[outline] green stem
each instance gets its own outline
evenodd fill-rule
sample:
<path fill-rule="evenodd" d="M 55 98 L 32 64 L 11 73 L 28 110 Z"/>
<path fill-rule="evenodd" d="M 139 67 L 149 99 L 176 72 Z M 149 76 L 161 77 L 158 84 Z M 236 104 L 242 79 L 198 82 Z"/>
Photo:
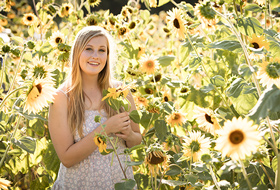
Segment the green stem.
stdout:
<path fill-rule="evenodd" d="M 0 162 L 0 169 L 4 163 L 5 158 L 10 148 L 11 140 L 14 136 L 19 126 L 20 121 L 22 117 L 21 114 L 18 119 L 18 121 L 14 130 L 14 131 L 10 137 L 10 140 L 9 138 L 8 143 L 4 154 Z"/>
<path fill-rule="evenodd" d="M 4 104 L 9 97 L 10 96 L 14 93 L 22 89 L 27 87 L 28 86 L 23 86 L 21 87 L 20 87 L 16 89 L 11 92 L 8 93 L 2 101 L 0 105 L 0 111 L 4 105 Z"/>
<path fill-rule="evenodd" d="M 236 14 L 237 18 L 239 18 L 237 7 L 235 1 L 236 0 L 233 0 L 234 9 Z"/>
<path fill-rule="evenodd" d="M 212 167 L 209 163 L 208 167 L 210 171 L 210 173 L 214 183 L 215 183 L 215 187 L 216 186 L 218 190 L 221 190 L 219 184 L 218 185 L 217 180 L 212 168 Z"/>
<path fill-rule="evenodd" d="M 155 190 L 157 189 L 157 173 L 155 171 L 154 180 L 155 181 L 154 184 L 155 184 L 154 187 Z"/>
<path fill-rule="evenodd" d="M 240 159 L 239 161 L 240 163 L 242 168 L 242 172 L 244 177 L 247 182 L 249 189 L 252 190 L 252 187 L 250 181 L 249 181 L 247 173 L 244 165 L 242 161 Z"/>
<path fill-rule="evenodd" d="M 267 177 L 273 188 L 274 190 L 275 188 L 275 186 L 267 171 L 263 165 L 260 159 L 259 161 L 260 165 L 262 168 Z"/>
<path fill-rule="evenodd" d="M 277 170 L 275 178 L 275 189 L 280 189 L 280 161 L 279 157 L 280 159 L 280 154 L 277 154 Z"/>
<path fill-rule="evenodd" d="M 6 52 L 5 54 L 3 62 L 3 65 L 1 78 L 0 83 L 2 89 L 2 84 L 5 72 L 5 64 L 7 57 L 8 54 Z"/>

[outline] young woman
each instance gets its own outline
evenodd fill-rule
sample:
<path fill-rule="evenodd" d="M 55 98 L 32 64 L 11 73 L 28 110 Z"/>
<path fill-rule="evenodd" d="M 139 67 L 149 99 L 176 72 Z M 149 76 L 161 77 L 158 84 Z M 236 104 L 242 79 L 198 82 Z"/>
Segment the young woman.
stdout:
<path fill-rule="evenodd" d="M 71 72 L 67 80 L 58 90 L 53 103 L 50 105 L 49 114 L 49 129 L 52 141 L 61 163 L 57 179 L 52 189 L 82 189 L 97 190 L 114 189 L 114 184 L 121 181 L 125 178 L 117 158 L 115 155 L 111 164 L 113 153 L 104 156 L 100 154 L 97 146 L 94 142 L 94 136 L 98 133 L 105 133 L 115 139 L 118 137 L 117 149 L 120 154 L 125 148 L 134 146 L 140 144 L 142 139 L 138 125 L 129 119 L 129 112 L 123 112 L 118 114 L 105 103 L 102 99 L 102 91 L 111 87 L 117 87 L 121 83 L 112 80 L 110 68 L 115 58 L 114 45 L 112 38 L 105 29 L 95 26 L 90 26 L 84 28 L 77 34 L 72 47 L 70 56 Z M 131 104 L 131 111 L 135 109 L 135 105 L 131 93 L 127 97 Z M 119 155 L 122 166 L 125 168 L 125 161 L 130 159 L 124 155 Z M 96 115 L 101 116 L 101 123 L 106 126 L 103 130 L 100 123 L 96 123 L 94 119 Z M 126 174 L 128 178 L 133 178 L 132 168 L 131 167 L 126 170 Z M 107 148 L 112 148 L 108 143 Z"/>

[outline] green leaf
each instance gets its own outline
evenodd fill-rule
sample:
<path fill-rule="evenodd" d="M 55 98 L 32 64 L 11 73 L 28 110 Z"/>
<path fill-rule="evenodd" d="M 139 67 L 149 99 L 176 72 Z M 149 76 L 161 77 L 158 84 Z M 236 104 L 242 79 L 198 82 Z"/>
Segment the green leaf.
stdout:
<path fill-rule="evenodd" d="M 135 110 L 131 111 L 131 113 L 129 115 L 130 119 L 134 122 L 136 123 L 140 123 L 141 119 L 141 115 L 142 115 L 140 111 L 136 110 Z"/>
<path fill-rule="evenodd" d="M 149 19 L 150 15 L 150 12 L 147 10 L 140 10 L 140 17 L 144 20 L 145 20 Z"/>
<path fill-rule="evenodd" d="M 175 180 L 168 180 L 162 179 L 162 183 L 165 184 L 169 185 L 170 186 L 179 186 L 188 184 L 188 182 L 186 182 Z"/>
<path fill-rule="evenodd" d="M 57 155 L 53 145 L 50 141 L 46 150 L 45 149 L 45 154 L 43 158 L 43 162 L 45 165 L 45 167 L 47 171 L 51 171 L 55 173 L 57 173 L 59 169 L 60 163 L 60 161 Z"/>
<path fill-rule="evenodd" d="M 263 29 L 260 24 L 260 23 L 256 18 L 252 17 L 247 17 L 249 18 L 239 18 L 237 21 L 238 28 L 241 33 L 246 35 L 248 36 L 252 36 L 252 34 L 261 35 L 263 34 Z"/>
<path fill-rule="evenodd" d="M 247 4 L 244 8 L 245 10 L 255 12 L 260 12 L 262 9 L 256 4 Z"/>
<path fill-rule="evenodd" d="M 19 45 L 23 44 L 23 38 L 22 37 L 14 36 L 10 38 L 11 42 L 15 44 L 15 45 Z"/>
<path fill-rule="evenodd" d="M 130 179 L 126 180 L 128 181 L 117 183 L 115 185 L 115 190 L 131 190 L 135 187 L 136 183 L 134 180 Z"/>
<path fill-rule="evenodd" d="M 155 133 L 158 138 L 162 141 L 164 141 L 166 139 L 168 131 L 167 126 L 165 120 L 156 120 L 154 125 L 155 127 Z"/>
<path fill-rule="evenodd" d="M 177 165 L 174 165 L 170 166 L 168 171 L 167 171 L 165 175 L 174 176 L 175 176 L 181 173 L 182 172 L 180 167 L 176 166 Z"/>
<path fill-rule="evenodd" d="M 159 61 L 160 65 L 164 67 L 170 65 L 172 61 L 176 60 L 175 59 L 175 56 L 171 55 L 167 55 L 169 56 L 162 56 L 157 59 Z"/>
<path fill-rule="evenodd" d="M 226 91 L 227 95 L 236 98 L 240 95 L 243 89 L 243 86 L 247 85 L 247 84 L 242 78 L 238 78 L 234 80 L 231 85 Z"/>
<path fill-rule="evenodd" d="M 125 162 L 127 166 L 137 166 L 141 165 L 144 161 L 140 161 L 136 162 L 132 161 L 127 161 Z"/>
<path fill-rule="evenodd" d="M 38 120 L 32 125 L 32 129 L 36 132 L 35 133 L 40 136 L 44 136 L 45 132 L 44 121 L 42 120 Z"/>
<path fill-rule="evenodd" d="M 269 112 L 279 112 L 280 110 L 280 106 L 276 106 L 276 105 L 280 105 L 280 89 L 273 85 L 273 86 L 265 90 L 259 99 L 257 103 L 254 107 L 250 112 L 249 117 L 251 117 L 253 120 L 258 121 L 263 118 L 265 118 L 268 116 Z"/>
<path fill-rule="evenodd" d="M 272 41 L 270 41 L 269 44 L 269 49 L 274 57 L 280 57 L 280 42 Z"/>
<path fill-rule="evenodd" d="M 212 77 L 210 80 L 211 83 L 216 86 L 221 87 L 225 86 L 225 81 L 223 77 L 219 75 L 215 75 L 217 76 Z"/>
<path fill-rule="evenodd" d="M 14 137 L 12 140 L 12 143 L 16 145 L 29 153 L 33 154 L 36 148 L 36 140 L 35 138 L 27 137 L 23 137 L 21 138 L 18 140 L 17 141 Z"/>
<path fill-rule="evenodd" d="M 221 41 L 217 41 L 212 43 L 208 45 L 209 48 L 218 49 L 222 49 L 226 50 L 233 51 L 236 49 L 242 48 L 241 47 L 241 46 L 239 42 L 238 41 L 228 40 L 225 40 Z"/>
<path fill-rule="evenodd" d="M 169 0 L 159 0 L 158 4 L 158 8 L 159 7 L 171 1 Z"/>
<path fill-rule="evenodd" d="M 152 121 L 156 120 L 160 115 L 161 114 L 153 113 L 148 113 L 144 112 L 142 117 L 141 118 L 140 123 L 146 130 L 152 123 Z"/>

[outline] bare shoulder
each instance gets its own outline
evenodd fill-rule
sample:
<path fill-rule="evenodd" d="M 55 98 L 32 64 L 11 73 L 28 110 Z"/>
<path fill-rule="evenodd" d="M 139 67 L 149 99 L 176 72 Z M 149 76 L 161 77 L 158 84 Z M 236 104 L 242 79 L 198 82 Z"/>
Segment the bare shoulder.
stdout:
<path fill-rule="evenodd" d="M 117 80 L 113 80 L 112 83 L 113 87 L 116 88 L 117 88 L 123 85 L 123 82 Z"/>
<path fill-rule="evenodd" d="M 57 89 L 56 94 L 55 96 L 54 94 L 54 99 L 52 103 L 50 105 L 49 116 L 54 117 L 61 116 L 67 114 L 67 108 L 68 98 L 66 94 L 61 89 Z"/>

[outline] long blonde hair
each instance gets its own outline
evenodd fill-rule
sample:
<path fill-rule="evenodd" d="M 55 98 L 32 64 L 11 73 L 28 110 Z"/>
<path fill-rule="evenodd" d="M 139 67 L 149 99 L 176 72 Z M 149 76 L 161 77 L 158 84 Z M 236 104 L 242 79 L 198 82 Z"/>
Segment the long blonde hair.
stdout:
<path fill-rule="evenodd" d="M 66 82 L 67 89 L 67 93 L 69 100 L 67 107 L 67 115 L 68 123 L 70 127 L 72 134 L 75 135 L 77 130 L 80 137 L 83 138 L 83 126 L 85 119 L 85 94 L 82 88 L 82 81 L 81 70 L 79 60 L 81 54 L 87 44 L 93 37 L 100 36 L 106 36 L 108 44 L 107 54 L 107 60 L 106 64 L 104 68 L 98 75 L 98 82 L 101 92 L 105 89 L 113 86 L 112 82 L 111 71 L 111 67 L 115 58 L 115 45 L 114 41 L 111 36 L 106 30 L 101 27 L 97 26 L 88 26 L 79 31 L 76 36 L 72 47 L 70 57 L 71 71 Z M 105 102 L 101 102 L 99 110 L 104 109 L 109 117 L 116 114 L 116 111 L 109 107 Z"/>

